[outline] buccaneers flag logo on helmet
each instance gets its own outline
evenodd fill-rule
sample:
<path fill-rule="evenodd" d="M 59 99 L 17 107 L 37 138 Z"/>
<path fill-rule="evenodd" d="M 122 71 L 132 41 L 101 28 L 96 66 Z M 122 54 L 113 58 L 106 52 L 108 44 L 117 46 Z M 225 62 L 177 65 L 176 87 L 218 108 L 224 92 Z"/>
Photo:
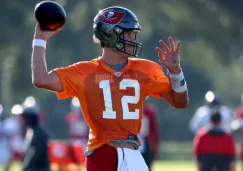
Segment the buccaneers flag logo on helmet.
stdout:
<path fill-rule="evenodd" d="M 109 11 L 105 11 L 102 15 L 99 16 L 99 20 L 104 22 L 107 23 L 112 24 L 116 24 L 124 17 L 125 13 L 124 12 L 120 13 L 122 12 Z"/>

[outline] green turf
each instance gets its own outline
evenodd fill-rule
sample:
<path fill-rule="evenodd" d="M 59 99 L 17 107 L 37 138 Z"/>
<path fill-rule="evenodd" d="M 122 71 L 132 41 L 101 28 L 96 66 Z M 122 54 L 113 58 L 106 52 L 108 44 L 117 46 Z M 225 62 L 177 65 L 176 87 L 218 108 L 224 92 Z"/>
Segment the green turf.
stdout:
<path fill-rule="evenodd" d="M 152 169 L 152 171 L 197 171 L 195 163 L 192 161 L 156 161 L 153 166 Z M 15 164 L 11 167 L 10 171 L 21 171 L 21 168 L 19 164 Z M 236 171 L 240 171 L 241 169 L 240 164 L 238 163 Z M 3 168 L 0 167 L 0 171 L 3 171 Z"/>
<path fill-rule="evenodd" d="M 178 171 L 176 170 L 181 171 L 196 171 L 196 168 L 193 162 L 185 161 L 159 161 L 155 163 L 154 164 L 152 168 L 152 171 Z"/>
<path fill-rule="evenodd" d="M 155 162 L 152 168 L 152 171 L 197 171 L 196 165 L 193 160 L 192 151 L 192 143 L 190 142 L 176 142 L 171 141 L 167 142 L 162 142 L 159 149 L 159 154 L 158 158 L 159 160 Z M 21 168 L 19 164 L 15 163 L 11 168 L 10 171 L 21 171 Z M 236 171 L 241 171 L 241 168 L 239 163 L 238 163 Z M 3 170 L 0 166 L 0 171 L 4 171 Z M 241 150 L 237 149 L 238 153 Z M 239 155 L 240 154 L 236 155 L 239 156 Z"/>
<path fill-rule="evenodd" d="M 158 161 L 155 163 L 154 164 L 152 168 L 152 171 L 197 171 L 196 163 L 195 163 L 192 161 Z M 241 169 L 240 163 L 237 163 L 237 167 L 236 171 L 240 171 Z"/>

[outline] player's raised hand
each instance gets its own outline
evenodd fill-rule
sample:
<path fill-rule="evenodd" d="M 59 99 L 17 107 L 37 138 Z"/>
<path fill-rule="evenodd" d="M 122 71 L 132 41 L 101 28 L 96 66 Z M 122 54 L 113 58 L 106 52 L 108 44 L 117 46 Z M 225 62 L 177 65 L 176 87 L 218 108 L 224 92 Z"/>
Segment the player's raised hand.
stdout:
<path fill-rule="evenodd" d="M 34 37 L 36 39 L 40 39 L 47 40 L 55 34 L 59 32 L 61 29 L 61 28 L 58 29 L 54 31 L 45 31 L 41 30 L 41 29 L 38 23 L 37 24 L 35 28 L 35 32 Z"/>
<path fill-rule="evenodd" d="M 181 71 L 180 64 L 180 59 L 179 55 L 180 47 L 180 42 L 178 41 L 175 48 L 174 43 L 171 37 L 168 38 L 170 46 L 169 48 L 164 41 L 160 40 L 159 42 L 163 49 L 163 51 L 161 48 L 157 47 L 154 49 L 156 50 L 158 54 L 158 58 L 160 62 L 164 67 L 168 69 L 170 73 L 175 74 L 181 73 L 179 72 Z"/>

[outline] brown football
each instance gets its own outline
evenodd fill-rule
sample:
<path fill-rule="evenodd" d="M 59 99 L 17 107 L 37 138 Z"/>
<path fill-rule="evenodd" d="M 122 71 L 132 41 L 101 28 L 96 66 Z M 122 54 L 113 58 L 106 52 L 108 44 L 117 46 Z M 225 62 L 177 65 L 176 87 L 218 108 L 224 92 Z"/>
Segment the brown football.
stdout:
<path fill-rule="evenodd" d="M 65 24 L 67 16 L 65 11 L 63 7 L 59 4 L 57 2 L 51 1 L 42 1 L 36 5 L 34 12 L 35 13 L 35 17 L 40 26 L 41 29 L 47 31 L 53 31 L 61 27 Z"/>

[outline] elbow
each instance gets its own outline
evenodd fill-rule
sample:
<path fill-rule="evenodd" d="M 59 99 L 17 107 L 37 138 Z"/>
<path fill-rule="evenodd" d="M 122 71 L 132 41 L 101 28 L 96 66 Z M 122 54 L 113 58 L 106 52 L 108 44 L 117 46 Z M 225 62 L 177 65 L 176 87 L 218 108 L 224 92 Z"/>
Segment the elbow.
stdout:
<path fill-rule="evenodd" d="M 42 88 L 44 85 L 44 83 L 42 81 L 38 80 L 32 80 L 32 84 L 36 87 L 38 88 Z"/>
<path fill-rule="evenodd" d="M 40 88 L 44 88 L 46 86 L 48 73 L 38 74 L 34 72 L 32 74 L 32 83 L 35 87 Z"/>
<path fill-rule="evenodd" d="M 45 83 L 44 79 L 40 79 L 34 78 L 32 79 L 32 83 L 35 87 L 40 88 L 44 88 L 45 87 Z"/>

